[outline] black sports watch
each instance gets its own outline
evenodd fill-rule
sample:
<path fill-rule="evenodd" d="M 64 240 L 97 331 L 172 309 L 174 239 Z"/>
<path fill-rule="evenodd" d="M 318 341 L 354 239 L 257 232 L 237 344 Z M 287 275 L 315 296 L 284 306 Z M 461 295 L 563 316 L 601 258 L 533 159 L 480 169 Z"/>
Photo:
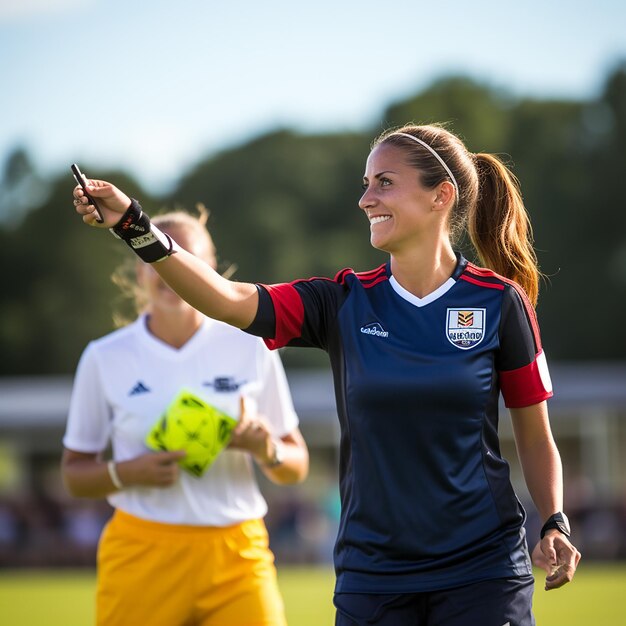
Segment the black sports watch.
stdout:
<path fill-rule="evenodd" d="M 551 529 L 556 529 L 567 537 L 571 534 L 569 521 L 566 515 L 562 512 L 557 512 L 549 517 L 541 529 L 540 534 L 541 539 L 543 539 L 547 531 Z"/>

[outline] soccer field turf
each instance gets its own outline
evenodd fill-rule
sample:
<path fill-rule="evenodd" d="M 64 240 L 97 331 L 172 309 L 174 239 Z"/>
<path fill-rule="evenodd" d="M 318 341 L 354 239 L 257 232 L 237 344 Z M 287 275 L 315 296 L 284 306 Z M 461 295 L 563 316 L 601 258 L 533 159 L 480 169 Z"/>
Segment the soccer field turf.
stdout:
<path fill-rule="evenodd" d="M 0 572 L 0 623 L 7 626 L 88 626 L 93 623 L 93 597 L 95 578 L 93 571 L 50 571 L 40 572 L 7 570 Z M 626 614 L 624 594 L 626 590 L 626 564 L 604 565 L 584 564 L 579 570 L 573 583 L 559 590 L 548 592 L 543 591 L 543 573 L 536 572 L 537 584 L 534 607 L 538 626 L 609 626 L 626 624 Z M 331 626 L 334 621 L 334 610 L 332 605 L 333 573 L 329 568 L 303 568 L 281 567 L 278 572 L 285 601 L 289 626 Z"/>

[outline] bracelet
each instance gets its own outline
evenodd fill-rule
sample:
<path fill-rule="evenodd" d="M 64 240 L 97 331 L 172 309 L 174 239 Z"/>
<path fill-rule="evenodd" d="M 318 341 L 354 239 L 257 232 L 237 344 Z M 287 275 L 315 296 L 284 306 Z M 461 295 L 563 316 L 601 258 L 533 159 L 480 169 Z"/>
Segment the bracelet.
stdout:
<path fill-rule="evenodd" d="M 124 486 L 117 472 L 115 460 L 109 460 L 107 463 L 107 467 L 108 473 L 112 483 L 119 490 L 123 490 Z"/>
<path fill-rule="evenodd" d="M 274 448 L 272 456 L 268 462 L 263 465 L 267 468 L 274 468 L 279 466 L 283 464 L 284 460 L 284 449 L 283 445 L 281 441 L 276 439 L 277 440 L 273 440 L 273 444 Z"/>
<path fill-rule="evenodd" d="M 131 204 L 119 221 L 110 231 L 116 238 L 121 239 L 146 263 L 152 263 L 164 260 L 176 252 L 177 248 L 169 235 L 161 232 L 156 226 L 152 225 L 150 219 L 143 211 L 137 200 L 131 198 Z"/>

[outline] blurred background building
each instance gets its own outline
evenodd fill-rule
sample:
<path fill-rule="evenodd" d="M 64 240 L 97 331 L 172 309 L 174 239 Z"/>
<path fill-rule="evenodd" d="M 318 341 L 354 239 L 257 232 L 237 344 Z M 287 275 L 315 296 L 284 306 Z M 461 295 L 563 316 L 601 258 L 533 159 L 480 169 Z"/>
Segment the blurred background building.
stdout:
<path fill-rule="evenodd" d="M 112 511 L 104 501 L 77 500 L 67 496 L 61 484 L 58 455 L 71 393 L 71 377 L 36 377 L 32 378 L 7 378 L 0 380 L 0 567 L 93 566 L 99 533 Z M 565 467 L 566 506 L 579 547 L 587 560 L 626 559 L 626 428 L 626 364 L 558 364 L 551 370 L 557 396 L 550 403 L 551 422 Z M 331 376 L 326 370 L 292 370 L 289 379 L 303 434 L 312 453 L 310 478 L 299 486 L 277 487 L 258 474 L 270 508 L 266 520 L 278 563 L 330 563 L 339 512 L 337 462 L 338 429 Z M 508 412 L 502 407 L 500 428 L 503 454 L 510 462 L 514 485 L 528 513 L 527 528 L 531 544 L 537 538 L 541 523 L 524 485 L 516 455 Z"/>

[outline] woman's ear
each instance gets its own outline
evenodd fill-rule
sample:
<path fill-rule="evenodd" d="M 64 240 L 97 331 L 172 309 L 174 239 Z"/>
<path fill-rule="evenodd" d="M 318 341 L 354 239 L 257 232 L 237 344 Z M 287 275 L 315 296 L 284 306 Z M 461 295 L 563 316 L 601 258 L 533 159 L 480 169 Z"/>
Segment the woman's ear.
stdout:
<path fill-rule="evenodd" d="M 433 205 L 434 210 L 440 210 L 449 208 L 453 203 L 455 196 L 455 187 L 450 181 L 442 181 L 435 189 L 435 199 Z"/>

